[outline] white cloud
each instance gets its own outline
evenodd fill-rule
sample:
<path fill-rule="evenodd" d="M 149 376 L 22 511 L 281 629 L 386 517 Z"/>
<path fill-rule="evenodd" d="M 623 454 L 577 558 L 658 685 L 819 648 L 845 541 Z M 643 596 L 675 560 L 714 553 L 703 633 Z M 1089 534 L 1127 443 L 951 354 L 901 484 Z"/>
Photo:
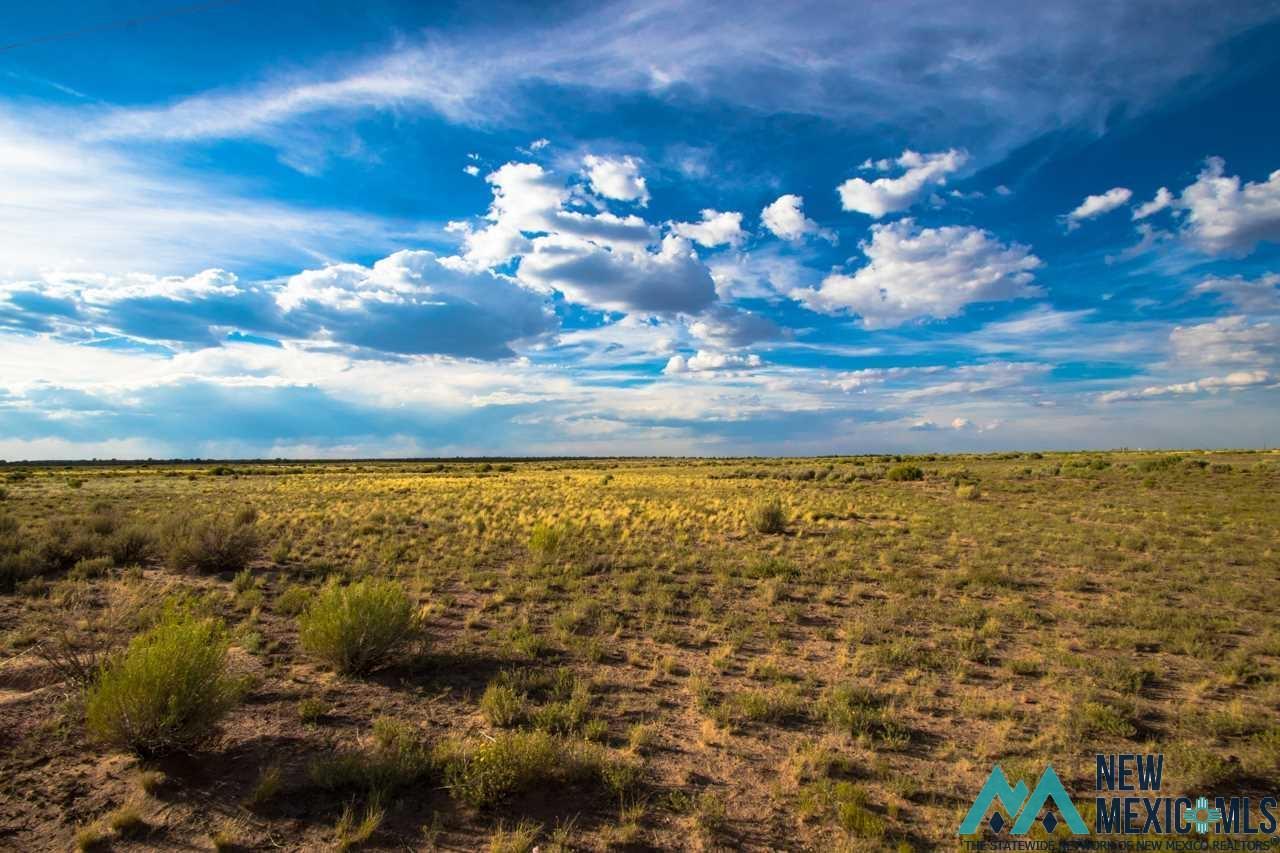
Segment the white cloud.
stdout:
<path fill-rule="evenodd" d="M 814 310 L 826 313 L 851 311 L 861 316 L 864 326 L 873 329 L 889 327 L 924 318 L 945 319 L 959 314 L 967 304 L 1034 297 L 1042 292 L 1032 284 L 1034 271 L 1043 263 L 1023 245 L 1001 243 L 988 232 L 971 227 L 918 228 L 910 218 L 892 224 L 872 226 L 872 239 L 861 247 L 869 262 L 852 275 L 830 274 L 817 290 L 799 290 L 792 295 Z"/>
<path fill-rule="evenodd" d="M 946 185 L 947 175 L 963 167 L 968 159 L 967 153 L 956 149 L 924 155 L 908 149 L 893 162 L 906 171 L 896 178 L 879 178 L 871 182 L 859 177 L 849 178 L 837 188 L 844 210 L 861 212 L 877 219 L 888 214 L 905 210 L 915 203 L 928 188 Z M 864 167 L 872 165 L 884 172 L 890 166 L 884 160 L 873 164 L 864 162 Z"/>
<path fill-rule="evenodd" d="M 350 251 L 379 251 L 431 234 L 426 228 L 335 210 L 298 208 L 234 194 L 226 181 L 212 183 L 200 175 L 107 147 L 73 142 L 59 127 L 35 128 L 18 124 L 0 111 L 0 265 L 0 278 L 14 278 L 56 270 L 90 270 L 100 273 L 127 274 L 136 272 L 143 259 L 148 274 L 181 274 L 207 267 L 240 268 L 258 263 L 299 265 Z"/>
<path fill-rule="evenodd" d="M 1078 226 L 1080 222 L 1100 216 L 1126 204 L 1132 196 L 1132 191 L 1123 187 L 1115 187 L 1101 194 L 1087 196 L 1081 204 L 1065 216 L 1069 231 Z"/>
<path fill-rule="evenodd" d="M 56 289 L 58 284 L 73 284 L 80 288 L 81 296 L 89 303 L 105 304 L 125 300 L 157 297 L 179 301 L 188 301 L 217 296 L 235 296 L 242 292 L 236 274 L 220 269 L 208 269 L 190 277 L 174 276 L 161 277 L 137 273 L 115 276 L 99 274 L 53 273 L 43 278 Z"/>
<path fill-rule="evenodd" d="M 1224 4 L 1190 0 L 1174 15 L 1153 17 L 1127 4 L 1004 3 L 994 12 L 989 4 L 968 0 L 919 14 L 905 14 L 890 5 L 809 5 L 798 15 L 792 5 L 767 2 L 709 3 L 681 7 L 626 0 L 503 33 L 486 26 L 474 32 L 435 32 L 375 49 L 366 62 L 330 59 L 309 72 L 279 74 L 247 87 L 206 92 L 171 104 L 108 111 L 101 119 L 102 134 L 181 139 L 252 136 L 287 145 L 291 129 L 306 115 L 427 107 L 452 120 L 488 125 L 510 120 L 525 108 L 529 83 L 614 93 L 632 92 L 715 97 L 760 110 L 837 117 L 851 124 L 918 128 L 928 134 L 945 116 L 948 136 L 985 138 L 989 147 L 1006 151 L 1043 132 L 1073 125 L 1097 130 L 1117 104 L 1140 112 L 1213 59 L 1216 45 L 1272 16 L 1268 4 Z"/>
<path fill-rule="evenodd" d="M 717 295 L 710 274 L 686 239 L 673 235 L 665 236 L 658 252 L 613 250 L 582 238 L 562 233 L 534 238 L 530 252 L 522 256 L 517 273 L 520 280 L 532 286 L 559 290 L 571 301 L 605 310 L 662 313 L 697 313 L 713 303 Z"/>
<path fill-rule="evenodd" d="M 484 218 L 491 224 L 477 230 L 465 222 L 450 223 L 450 229 L 464 234 L 465 260 L 476 267 L 498 266 L 530 251 L 532 246 L 528 235 L 540 233 L 564 233 L 607 247 L 640 251 L 656 240 L 658 230 L 634 214 L 621 217 L 608 212 L 590 214 L 564 209 L 572 195 L 561 178 L 537 164 L 509 162 L 485 177 L 492 186 L 494 198 Z"/>
<path fill-rule="evenodd" d="M 1178 207 L 1186 212 L 1183 235 L 1188 242 L 1206 253 L 1242 256 L 1250 253 L 1260 241 L 1280 242 L 1280 170 L 1273 171 L 1265 182 L 1247 182 L 1242 185 L 1240 176 L 1225 176 L 1225 162 L 1220 158 L 1211 156 L 1195 182 L 1184 189 L 1177 203 Z"/>
<path fill-rule="evenodd" d="M 545 138 L 539 138 L 530 143 L 529 148 L 531 151 L 536 152 L 541 150 L 550 144 L 549 140 Z"/>
<path fill-rule="evenodd" d="M 1201 282 L 1193 289 L 1193 293 L 1217 293 L 1222 295 L 1240 310 L 1255 314 L 1280 314 L 1280 273 L 1269 273 L 1252 280 L 1248 280 L 1239 275 L 1228 277 L 1212 277 Z"/>
<path fill-rule="evenodd" d="M 478 166 L 471 164 L 467 164 L 463 169 L 464 173 L 470 176 L 478 176 L 480 171 Z"/>
<path fill-rule="evenodd" d="M 1175 327 L 1170 334 L 1170 342 L 1179 361 L 1207 365 L 1230 364 L 1245 364 L 1253 366 L 1274 364 L 1280 357 L 1280 325 L 1270 322 L 1250 323 L 1246 317 L 1237 315 L 1217 319 L 1208 323 Z"/>
<path fill-rule="evenodd" d="M 768 244 L 748 252 L 731 252 L 714 255 L 706 261 L 721 299 L 758 298 L 775 301 L 797 289 L 815 287 L 822 278 L 821 272 L 805 264 L 791 252 L 784 252 L 779 244 Z"/>
<path fill-rule="evenodd" d="M 355 264 L 341 264 L 302 272 L 289 278 L 275 298 L 286 319 L 313 330 L 335 342 L 385 352 L 495 358 L 513 355 L 512 345 L 533 340 L 554 330 L 557 324 L 544 298 L 510 279 L 484 271 L 462 271 L 446 266 L 429 251 L 400 251 L 367 267 Z"/>
<path fill-rule="evenodd" d="M 1140 222 L 1136 227 L 1139 238 L 1138 242 L 1113 255 L 1106 255 L 1104 260 L 1108 264 L 1126 262 L 1149 252 L 1160 243 L 1172 239 L 1175 235 L 1171 232 L 1153 227 L 1150 223 Z"/>
<path fill-rule="evenodd" d="M 695 337 L 721 347 L 741 347 L 762 341 L 788 337 L 787 333 L 771 320 L 761 315 L 719 303 L 690 324 L 689 329 Z"/>
<path fill-rule="evenodd" d="M 1188 382 L 1151 386 L 1136 390 L 1125 390 L 1102 393 L 1098 398 L 1098 402 L 1107 403 L 1142 400 L 1161 397 L 1210 393 L 1217 393 L 1224 390 L 1237 390 L 1271 384 L 1277 382 L 1277 377 L 1265 370 L 1237 371 L 1223 376 L 1213 376 Z"/>
<path fill-rule="evenodd" d="M 634 202 L 642 207 L 647 205 L 650 199 L 645 178 L 640 175 L 640 160 L 630 156 L 618 158 L 587 155 L 583 161 L 586 174 L 594 191 L 606 199 Z"/>
<path fill-rule="evenodd" d="M 700 222 L 692 223 L 677 222 L 671 224 L 671 231 L 676 234 L 688 238 L 701 245 L 709 248 L 725 245 L 738 246 L 746 235 L 741 228 L 743 216 L 740 212 L 720 212 L 713 209 L 702 209 Z"/>
<path fill-rule="evenodd" d="M 1153 199 L 1134 208 L 1132 215 L 1133 220 L 1141 220 L 1153 215 L 1171 206 L 1176 198 L 1167 188 L 1162 186 L 1157 191 Z"/>
<path fill-rule="evenodd" d="M 699 350 L 695 355 L 688 357 L 677 355 L 671 357 L 662 372 L 668 374 L 695 373 L 728 370 L 739 370 L 760 367 L 763 361 L 755 354 L 745 355 L 731 354 Z"/>
<path fill-rule="evenodd" d="M 834 232 L 822 228 L 818 223 L 803 214 L 803 197 L 795 194 L 784 194 L 763 209 L 761 215 L 762 224 L 777 237 L 794 242 L 800 241 L 807 235 L 812 234 L 820 237 L 834 244 L 837 240 Z"/>

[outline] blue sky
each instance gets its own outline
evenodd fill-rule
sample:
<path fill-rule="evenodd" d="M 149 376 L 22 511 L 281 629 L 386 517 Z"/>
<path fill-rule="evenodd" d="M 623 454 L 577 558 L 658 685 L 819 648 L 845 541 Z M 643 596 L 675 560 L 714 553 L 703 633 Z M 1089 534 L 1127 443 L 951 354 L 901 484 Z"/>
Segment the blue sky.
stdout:
<path fill-rule="evenodd" d="M 655 3 L 529 4 L 49 2 L 8 10 L 0 47 L 0 458 L 821 453 L 1105 447 L 1274 446 L 1280 416 L 1280 3 Z"/>

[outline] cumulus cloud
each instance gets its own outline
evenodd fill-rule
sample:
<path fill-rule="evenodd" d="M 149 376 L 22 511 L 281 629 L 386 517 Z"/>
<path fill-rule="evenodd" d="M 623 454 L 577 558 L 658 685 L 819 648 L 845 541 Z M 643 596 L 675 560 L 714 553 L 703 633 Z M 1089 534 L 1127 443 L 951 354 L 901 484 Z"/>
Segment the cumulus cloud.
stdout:
<path fill-rule="evenodd" d="M 792 253 L 783 251 L 779 244 L 769 244 L 746 252 L 720 253 L 707 260 L 718 293 L 723 299 L 744 298 L 756 298 L 775 300 L 797 289 L 815 287 L 822 278 L 822 272 L 805 264 Z"/>
<path fill-rule="evenodd" d="M 774 340 L 788 336 L 788 332 L 782 329 L 770 319 L 758 314 L 719 303 L 689 325 L 690 331 L 695 337 L 721 347 L 736 348 L 767 340 Z"/>
<path fill-rule="evenodd" d="M 1250 370 L 1233 372 L 1222 376 L 1211 376 L 1189 382 L 1150 386 L 1135 390 L 1124 390 L 1102 393 L 1098 398 L 1098 402 L 1107 403 L 1143 400 L 1162 397 L 1208 393 L 1216 393 L 1226 390 L 1237 390 L 1273 384 L 1277 381 L 1277 377 L 1265 370 Z"/>
<path fill-rule="evenodd" d="M 658 252 L 613 250 L 585 239 L 567 234 L 553 234 L 535 238 L 530 252 L 522 257 L 517 274 L 521 281 L 535 287 L 559 290 L 571 301 L 606 310 L 664 313 L 696 313 L 712 304 L 716 297 L 713 280 L 687 239 L 674 235 L 664 237 Z"/>
<path fill-rule="evenodd" d="M 860 316 L 866 329 L 886 328 L 925 318 L 944 319 L 958 315 L 967 304 L 1034 297 L 1042 293 L 1033 283 L 1034 271 L 1043 263 L 1023 245 L 1002 243 L 985 230 L 966 226 L 920 228 L 909 218 L 894 223 L 873 226 L 871 240 L 861 247 L 869 262 L 853 274 L 834 274 L 827 276 L 816 290 L 797 290 L 792 295 L 814 310 L 825 313 L 854 312 Z"/>
<path fill-rule="evenodd" d="M 598 194 L 607 199 L 637 203 L 641 207 L 648 205 L 650 197 L 645 178 L 640 175 L 641 162 L 636 158 L 629 156 L 618 158 L 587 155 L 584 159 L 584 168 L 592 189 Z"/>
<path fill-rule="evenodd" d="M 385 352 L 412 354 L 437 354 L 487 359 L 513 356 L 512 344 L 545 335 L 557 327 L 543 296 L 528 290 L 509 278 L 484 271 L 459 270 L 446 266 L 430 251 L 400 251 L 375 263 L 371 268 L 355 264 L 338 264 L 293 275 L 275 297 L 287 321 L 326 335 L 335 342 Z"/>
<path fill-rule="evenodd" d="M 1115 187 L 1101 194 L 1087 196 L 1081 204 L 1065 216 L 1068 230 L 1073 230 L 1083 221 L 1095 218 L 1114 210 L 1129 202 L 1132 196 L 1132 191 L 1123 187 Z"/>
<path fill-rule="evenodd" d="M 1270 273 L 1251 280 L 1239 275 L 1227 277 L 1211 277 L 1198 284 L 1192 291 L 1197 294 L 1210 293 L 1220 294 L 1240 310 L 1254 314 L 1267 314 L 1280 313 L 1280 274 Z"/>
<path fill-rule="evenodd" d="M 492 187 L 493 199 L 484 217 L 490 224 L 477 230 L 466 222 L 450 223 L 449 228 L 464 235 L 464 260 L 476 267 L 499 266 L 531 251 L 532 245 L 529 235 L 541 233 L 565 233 L 603 246 L 638 251 L 656 240 L 658 230 L 636 215 L 620 216 L 607 212 L 592 214 L 566 209 L 572 194 L 561 178 L 537 164 L 509 162 L 485 177 Z"/>
<path fill-rule="evenodd" d="M 868 162 L 862 165 L 884 171 L 895 165 L 905 170 L 902 175 L 892 178 L 879 178 L 869 182 L 860 177 L 851 178 L 840 184 L 837 190 L 844 210 L 860 212 L 878 219 L 888 214 L 905 210 L 914 204 L 931 187 L 946 185 L 947 175 L 963 167 L 968 160 L 968 155 L 963 151 L 955 149 L 929 154 L 923 154 L 907 149 L 891 164 L 886 161 Z"/>
<path fill-rule="evenodd" d="M 1141 204 L 1134 208 L 1132 215 L 1133 220 L 1139 220 L 1144 219 L 1170 207 L 1175 202 L 1175 197 L 1167 188 L 1162 186 L 1157 191 L 1151 201 Z"/>
<path fill-rule="evenodd" d="M 687 238 L 705 247 L 712 248 L 723 245 L 738 246 L 745 236 L 742 226 L 743 215 L 738 212 L 722 212 L 711 209 L 702 209 L 701 214 L 701 221 L 693 223 L 680 222 L 672 223 L 671 232 Z"/>
<path fill-rule="evenodd" d="M 1273 171 L 1265 182 L 1242 182 L 1240 176 L 1226 176 L 1224 159 L 1211 156 L 1195 182 L 1183 190 L 1177 204 L 1185 213 L 1183 236 L 1190 244 L 1207 253 L 1240 256 L 1250 253 L 1260 241 L 1280 242 L 1280 170 Z"/>
<path fill-rule="evenodd" d="M 663 371 L 666 374 L 697 373 L 714 371 L 747 369 L 762 366 L 762 360 L 755 354 L 746 355 L 732 354 L 699 350 L 695 355 L 688 357 L 677 355 L 671 357 Z"/>
<path fill-rule="evenodd" d="M 803 197 L 795 194 L 784 194 L 763 209 L 761 215 L 762 224 L 772 233 L 779 238 L 794 242 L 802 241 L 806 235 L 816 235 L 834 244 L 837 240 L 834 232 L 823 228 L 815 221 L 805 216 L 803 212 Z"/>
<path fill-rule="evenodd" d="M 1280 325 L 1270 322 L 1250 323 L 1246 317 L 1237 315 L 1217 319 L 1208 323 L 1175 327 L 1170 334 L 1170 342 L 1176 357 L 1183 362 L 1211 365 L 1224 364 L 1246 364 L 1255 366 L 1275 363 L 1280 357 Z"/>

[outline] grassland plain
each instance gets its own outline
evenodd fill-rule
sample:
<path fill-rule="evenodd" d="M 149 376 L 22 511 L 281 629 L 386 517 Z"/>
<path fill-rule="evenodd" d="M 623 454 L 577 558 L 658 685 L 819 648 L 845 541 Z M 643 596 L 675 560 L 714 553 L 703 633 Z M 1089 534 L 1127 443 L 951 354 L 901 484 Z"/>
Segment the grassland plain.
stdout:
<path fill-rule="evenodd" d="M 1280 788 L 1280 453 L 1185 451 L 789 459 L 16 466 L 0 470 L 0 848 L 11 849 L 612 849 L 955 849 L 958 823 L 995 760 L 1030 783 L 1051 760 L 1069 790 L 1091 790 L 1095 751 L 1164 751 L 1169 791 L 1244 793 Z"/>

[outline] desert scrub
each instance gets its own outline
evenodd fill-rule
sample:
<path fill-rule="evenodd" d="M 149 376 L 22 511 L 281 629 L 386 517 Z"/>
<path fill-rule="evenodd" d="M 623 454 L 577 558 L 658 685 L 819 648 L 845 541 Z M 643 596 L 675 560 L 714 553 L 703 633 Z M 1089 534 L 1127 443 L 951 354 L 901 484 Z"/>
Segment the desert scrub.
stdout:
<path fill-rule="evenodd" d="M 524 717 L 525 711 L 524 698 L 508 685 L 495 682 L 488 685 L 480 701 L 480 708 L 487 721 L 492 725 L 505 728 L 516 725 Z"/>
<path fill-rule="evenodd" d="M 387 664 L 405 642 L 415 636 L 418 626 L 413 604 L 401 583 L 395 581 L 368 578 L 345 586 L 330 584 L 319 593 L 299 618 L 299 638 L 302 648 L 344 674 L 362 674 Z"/>
<path fill-rule="evenodd" d="M 924 472 L 918 466 L 906 464 L 892 466 L 886 473 L 886 478 L 892 481 L 918 481 L 924 479 Z"/>
<path fill-rule="evenodd" d="M 311 766 L 310 773 L 313 783 L 328 789 L 354 789 L 366 791 L 376 796 L 388 794 L 422 780 L 432 772 L 433 760 L 425 740 L 415 728 L 409 724 L 389 718 L 380 718 L 374 723 L 371 741 L 364 749 L 343 752 L 317 759 Z"/>
<path fill-rule="evenodd" d="M 752 526 L 759 532 L 765 534 L 778 534 L 785 531 L 786 523 L 786 516 L 780 501 L 773 499 L 757 505 L 753 510 L 751 516 Z"/>
<path fill-rule="evenodd" d="M 554 785 L 592 785 L 614 796 L 620 796 L 634 789 L 639 781 L 640 765 L 613 757 L 605 748 L 582 741 L 566 741 L 542 731 L 514 731 L 502 733 L 475 745 L 455 741 L 446 743 L 436 750 L 435 759 L 443 773 L 446 785 L 455 799 L 473 807 L 493 806 L 512 796 L 534 789 Z"/>
<path fill-rule="evenodd" d="M 275 611 L 286 616 L 296 616 L 304 612 L 313 595 L 313 589 L 301 584 L 294 583 L 289 585 L 277 596 L 274 606 Z"/>
<path fill-rule="evenodd" d="M 166 562 L 170 568 L 177 571 L 193 569 L 202 574 L 210 574 L 242 571 L 260 550 L 260 538 L 254 525 L 219 514 L 206 517 L 183 515 L 171 519 L 162 531 L 161 540 Z"/>
<path fill-rule="evenodd" d="M 86 726 L 92 735 L 103 742 L 128 749 L 145 756 L 190 749 L 210 739 L 220 719 L 241 700 L 245 684 L 229 673 L 227 663 L 228 636 L 221 621 L 171 607 L 156 626 L 133 639 L 124 651 L 109 659 L 88 691 L 85 703 Z"/>

